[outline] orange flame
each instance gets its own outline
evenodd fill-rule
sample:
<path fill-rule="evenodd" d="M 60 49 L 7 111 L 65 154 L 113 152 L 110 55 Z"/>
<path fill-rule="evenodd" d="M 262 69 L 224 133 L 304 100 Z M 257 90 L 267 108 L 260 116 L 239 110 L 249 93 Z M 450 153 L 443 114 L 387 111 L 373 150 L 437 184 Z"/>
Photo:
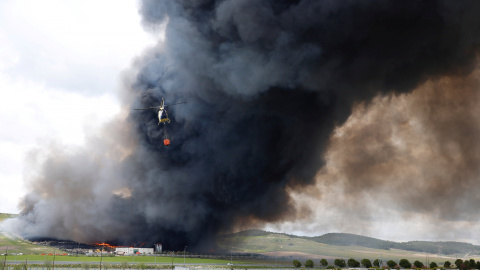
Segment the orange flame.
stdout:
<path fill-rule="evenodd" d="M 112 245 L 111 245 L 107 243 L 94 243 L 93 245 L 97 246 L 101 246 L 107 248 L 115 249 L 117 247 Z"/>

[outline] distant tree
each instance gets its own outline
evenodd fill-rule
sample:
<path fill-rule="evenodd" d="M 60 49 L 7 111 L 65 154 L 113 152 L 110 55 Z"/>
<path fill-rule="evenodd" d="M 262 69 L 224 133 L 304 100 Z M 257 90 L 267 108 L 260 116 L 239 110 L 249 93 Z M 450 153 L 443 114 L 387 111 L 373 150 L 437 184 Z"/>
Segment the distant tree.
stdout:
<path fill-rule="evenodd" d="M 470 259 L 469 262 L 469 264 L 470 268 L 474 268 L 476 265 L 476 263 L 474 259 Z"/>
<path fill-rule="evenodd" d="M 395 261 L 391 260 L 387 261 L 386 263 L 390 268 L 394 268 L 397 263 Z"/>
<path fill-rule="evenodd" d="M 412 265 L 411 264 L 407 259 L 402 259 L 399 261 L 399 265 L 403 268 L 411 268 Z"/>
<path fill-rule="evenodd" d="M 310 259 L 308 259 L 305 263 L 305 267 L 308 268 L 313 268 L 314 266 L 314 262 Z"/>
<path fill-rule="evenodd" d="M 360 265 L 360 263 L 356 260 L 352 258 L 349 258 L 347 264 L 348 266 L 353 268 L 361 266 Z"/>
<path fill-rule="evenodd" d="M 480 261 L 477 261 L 475 265 L 476 270 L 477 269 L 480 269 Z"/>
<path fill-rule="evenodd" d="M 341 268 L 343 268 L 347 265 L 346 264 L 345 260 L 341 259 L 335 259 L 334 264 L 335 265 Z"/>
<path fill-rule="evenodd" d="M 370 260 L 366 258 L 364 259 L 362 259 L 361 262 L 362 266 L 366 268 L 371 268 L 372 266 L 372 264 Z"/>
<path fill-rule="evenodd" d="M 374 266 L 379 267 L 380 266 L 380 262 L 379 259 L 375 259 L 373 263 Z"/>
<path fill-rule="evenodd" d="M 293 265 L 296 269 L 297 268 L 301 267 L 302 263 L 301 265 L 300 261 L 296 260 L 293 260 Z"/>
<path fill-rule="evenodd" d="M 463 270 L 468 269 L 470 269 L 470 262 L 467 260 L 465 260 L 461 265 L 461 269 Z"/>
<path fill-rule="evenodd" d="M 325 259 L 321 259 L 320 261 L 320 265 L 324 267 L 328 266 L 328 261 Z"/>
<path fill-rule="evenodd" d="M 449 261 L 445 261 L 444 266 L 446 268 L 450 268 L 451 266 L 451 262 Z"/>
<path fill-rule="evenodd" d="M 429 268 L 437 268 L 438 267 L 437 263 L 433 262 L 431 262 L 429 266 L 431 267 Z"/>
<path fill-rule="evenodd" d="M 454 262 L 456 266 L 456 267 L 460 269 L 463 262 L 463 260 L 459 259 L 458 259 Z"/>
<path fill-rule="evenodd" d="M 423 263 L 417 260 L 414 262 L 414 266 L 418 268 L 421 268 L 425 265 Z"/>

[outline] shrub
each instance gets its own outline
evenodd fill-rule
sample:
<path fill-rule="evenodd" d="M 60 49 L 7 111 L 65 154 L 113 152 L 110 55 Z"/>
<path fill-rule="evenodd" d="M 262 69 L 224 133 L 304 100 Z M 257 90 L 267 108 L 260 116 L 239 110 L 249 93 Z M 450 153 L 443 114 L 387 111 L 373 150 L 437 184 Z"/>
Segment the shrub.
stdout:
<path fill-rule="evenodd" d="M 361 260 L 361 265 L 362 263 L 363 267 L 367 268 L 371 268 L 372 266 L 372 264 L 370 260 L 366 258 L 365 258 Z"/>
<path fill-rule="evenodd" d="M 411 264 L 407 259 L 402 259 L 399 261 L 399 265 L 403 268 L 411 268 L 412 265 Z"/>
<path fill-rule="evenodd" d="M 356 260 L 352 258 L 349 258 L 347 264 L 348 266 L 353 268 L 361 266 L 360 265 L 360 263 Z"/>
<path fill-rule="evenodd" d="M 414 266 L 418 268 L 422 268 L 424 266 L 423 263 L 417 260 L 414 262 Z"/>
<path fill-rule="evenodd" d="M 387 265 L 391 268 L 393 268 L 398 264 L 394 261 L 392 260 L 388 260 L 390 261 L 387 261 Z"/>
<path fill-rule="evenodd" d="M 328 266 L 328 261 L 325 259 L 321 259 L 320 261 L 320 265 L 322 265 L 324 267 Z"/>
<path fill-rule="evenodd" d="M 342 268 L 346 266 L 346 263 L 344 259 L 335 259 L 334 262 L 334 264 L 340 268 Z"/>
<path fill-rule="evenodd" d="M 314 266 L 314 262 L 310 259 L 308 259 L 305 263 L 305 267 L 308 268 L 313 268 Z"/>
<path fill-rule="evenodd" d="M 82 269 L 87 270 L 91 267 L 90 266 L 88 263 L 84 262 L 82 265 Z"/>
<path fill-rule="evenodd" d="M 52 261 L 46 260 L 44 263 L 45 268 L 48 270 L 52 269 Z"/>
<path fill-rule="evenodd" d="M 296 269 L 297 268 L 301 267 L 302 263 L 301 265 L 300 261 L 296 260 L 293 260 L 293 265 Z"/>

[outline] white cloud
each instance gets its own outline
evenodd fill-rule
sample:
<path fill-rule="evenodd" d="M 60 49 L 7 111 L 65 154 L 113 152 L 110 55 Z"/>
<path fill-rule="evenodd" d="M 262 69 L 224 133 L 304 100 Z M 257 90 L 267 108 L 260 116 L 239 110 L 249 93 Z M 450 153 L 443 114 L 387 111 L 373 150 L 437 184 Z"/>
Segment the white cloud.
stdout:
<path fill-rule="evenodd" d="M 117 98 L 121 71 L 128 68 L 133 58 L 141 53 L 144 48 L 154 43 L 154 39 L 142 30 L 135 0 L 125 1 L 73 1 L 51 0 L 44 1 L 8 0 L 0 2 L 0 126 L 0 212 L 18 213 L 17 204 L 19 199 L 25 192 L 23 181 L 24 160 L 29 150 L 50 140 L 56 140 L 66 144 L 80 145 L 84 142 L 85 132 L 97 128 L 118 113 L 120 109 Z"/>
<path fill-rule="evenodd" d="M 139 15 L 134 1 L 62 1 L 58 0 L 40 1 L 8 1 L 0 3 L 0 37 L 3 44 L 8 36 L 7 45 L 15 56 L 14 65 L 3 67 L 5 72 L 12 76 L 25 76 L 34 80 L 44 82 L 47 86 L 63 88 L 70 91 L 80 91 L 92 94 L 109 92 L 116 83 L 119 70 L 128 67 L 132 57 L 140 53 L 147 44 L 152 43 L 152 38 L 141 30 Z"/>

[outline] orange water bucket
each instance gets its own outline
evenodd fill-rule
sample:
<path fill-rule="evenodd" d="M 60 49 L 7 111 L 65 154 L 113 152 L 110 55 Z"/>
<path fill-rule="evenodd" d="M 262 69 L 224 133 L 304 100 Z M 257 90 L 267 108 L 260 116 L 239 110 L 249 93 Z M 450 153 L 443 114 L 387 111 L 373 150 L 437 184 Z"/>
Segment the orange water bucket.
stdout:
<path fill-rule="evenodd" d="M 164 141 L 164 145 L 166 146 L 170 145 L 170 140 L 169 139 L 165 139 Z"/>

